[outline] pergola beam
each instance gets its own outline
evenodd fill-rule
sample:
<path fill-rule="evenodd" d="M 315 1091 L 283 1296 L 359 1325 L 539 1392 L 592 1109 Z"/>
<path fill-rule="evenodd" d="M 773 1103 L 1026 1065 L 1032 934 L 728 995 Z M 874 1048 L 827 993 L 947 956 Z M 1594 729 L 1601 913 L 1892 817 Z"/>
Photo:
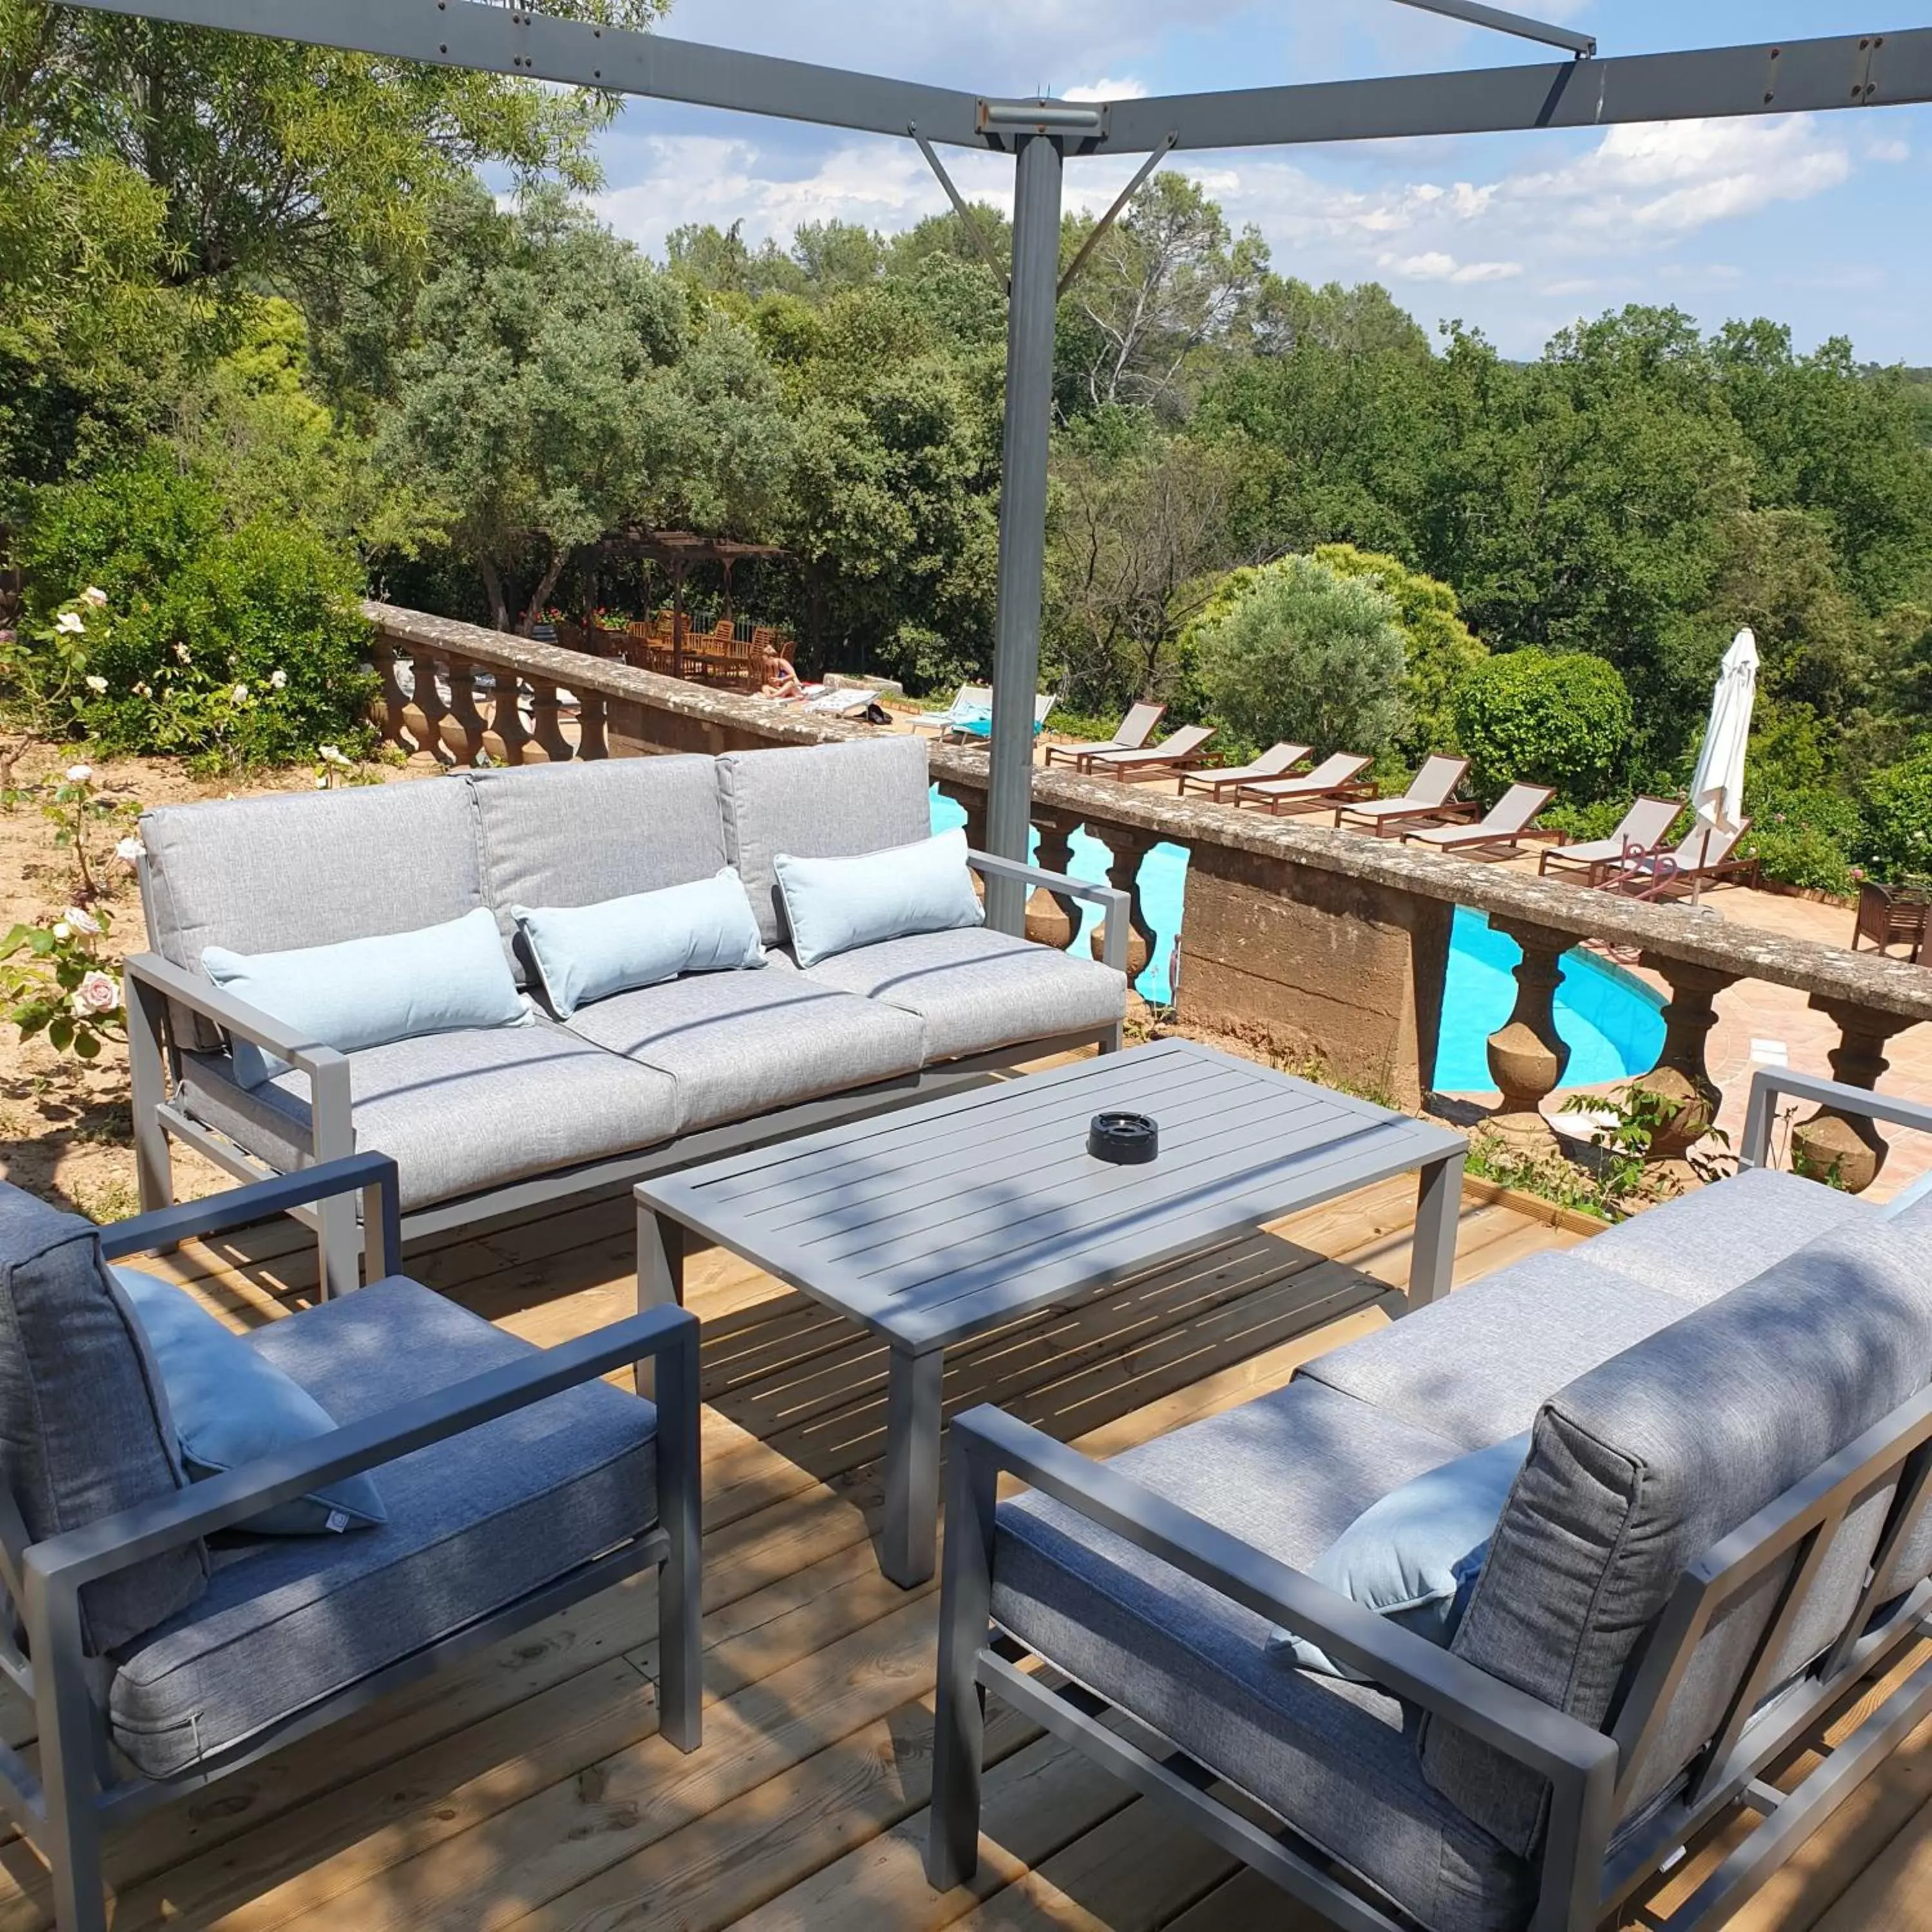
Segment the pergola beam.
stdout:
<path fill-rule="evenodd" d="M 74 0 L 92 9 L 414 61 L 904 137 L 912 123 L 933 140 L 980 148 L 986 146 L 977 131 L 978 95 L 642 32 L 550 18 L 518 6 L 476 4 L 476 0 Z"/>
<path fill-rule="evenodd" d="M 1932 100 L 1932 28 L 1709 50 L 1121 100 L 1112 103 L 1103 152 L 1147 152 L 1176 132 L 1181 148 L 1216 148 L 1490 133 L 1895 105 Z"/>
<path fill-rule="evenodd" d="M 1594 56 L 1598 44 L 1594 36 L 1487 5 L 1480 0 L 1396 0 L 1398 4 L 1565 49 L 1581 58 Z"/>

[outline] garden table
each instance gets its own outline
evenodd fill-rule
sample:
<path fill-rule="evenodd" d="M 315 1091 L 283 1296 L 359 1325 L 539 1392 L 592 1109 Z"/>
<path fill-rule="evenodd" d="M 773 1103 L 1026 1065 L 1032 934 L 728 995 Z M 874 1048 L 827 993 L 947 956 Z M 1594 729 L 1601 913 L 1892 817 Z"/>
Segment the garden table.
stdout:
<path fill-rule="evenodd" d="M 1465 1139 L 1460 1134 L 1190 1041 L 1168 1040 L 975 1089 L 649 1180 L 639 1185 L 640 1298 L 645 1306 L 681 1298 L 687 1234 L 718 1244 L 884 1338 L 890 1347 L 884 1570 L 907 1588 L 930 1576 L 935 1556 L 944 1351 L 970 1336 L 1185 1256 L 1257 1226 L 1407 1172 L 1420 1176 L 1408 1301 L 1420 1306 L 1447 1292 L 1452 1270 Z M 1110 1166 L 1086 1150 L 1090 1118 L 1114 1110 L 1146 1113 L 1159 1123 L 1159 1156 L 1146 1166 Z"/>

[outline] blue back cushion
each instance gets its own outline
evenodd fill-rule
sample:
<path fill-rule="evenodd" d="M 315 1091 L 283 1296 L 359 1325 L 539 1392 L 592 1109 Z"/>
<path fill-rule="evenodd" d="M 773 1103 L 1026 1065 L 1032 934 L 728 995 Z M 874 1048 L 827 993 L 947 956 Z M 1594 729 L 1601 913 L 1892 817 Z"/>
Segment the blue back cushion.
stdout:
<path fill-rule="evenodd" d="M 976 926 L 983 921 L 983 910 L 972 885 L 964 830 L 956 830 L 903 846 L 852 857 L 811 859 L 778 854 L 774 861 L 794 955 L 802 968 L 856 948 L 904 936 Z"/>

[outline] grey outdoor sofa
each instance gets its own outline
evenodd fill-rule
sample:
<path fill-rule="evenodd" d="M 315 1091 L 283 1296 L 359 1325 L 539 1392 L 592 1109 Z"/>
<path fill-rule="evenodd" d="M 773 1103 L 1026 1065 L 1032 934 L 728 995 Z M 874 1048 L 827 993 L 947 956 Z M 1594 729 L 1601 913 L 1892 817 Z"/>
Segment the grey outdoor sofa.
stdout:
<path fill-rule="evenodd" d="M 1306 1365 L 1284 1389 L 1099 1464 L 991 1408 L 952 1425 L 929 1876 L 942 1888 L 969 1876 L 977 1858 L 984 1697 L 989 1689 L 1192 1822 L 1331 1922 L 1356 1932 L 1581 1932 L 1606 1918 L 1704 1831 L 1754 1813 L 1762 1820 L 1660 1922 L 1679 1928 L 1722 1924 L 1932 1710 L 1932 1665 L 1919 1665 L 1786 1792 L 1774 1780 L 1932 1628 L 1932 1189 L 1913 1189 L 1885 1209 L 1759 1166 L 1564 1252 L 1525 1261 Z M 1448 1649 L 1343 1598 L 1305 1572 L 1366 1506 L 1427 1470 L 1531 1430 L 1531 1447 Z M 1790 1074 L 1760 1074 L 1744 1154 L 1762 1162 L 1775 1089 L 1932 1130 L 1932 1109 Z M 1280 1627 L 1312 1641 L 1362 1682 L 1297 1670 L 1268 1640 Z M 1034 1486 L 998 1502 L 1003 1478 Z"/>
<path fill-rule="evenodd" d="M 158 808 L 142 819 L 143 896 L 151 950 L 127 962 L 135 1130 L 142 1208 L 172 1200 L 170 1141 L 182 1141 L 243 1179 L 376 1148 L 398 1162 L 406 1237 L 468 1225 L 906 1100 L 1066 1046 L 1118 1047 L 1126 1003 L 1126 894 L 974 854 L 972 865 L 1102 906 L 1107 926 L 1104 964 L 983 928 L 915 935 L 838 955 L 802 973 L 789 957 L 773 856 L 843 856 L 911 843 L 931 831 L 926 746 L 893 736 L 855 743 L 705 757 L 667 756 L 474 771 L 387 786 Z M 730 863 L 744 879 L 771 962 L 757 970 L 694 974 L 580 1007 L 567 1023 L 434 1035 L 345 1055 L 312 1044 L 215 986 L 200 969 L 204 946 L 266 952 L 432 926 L 486 906 L 495 912 L 521 982 L 531 980 L 511 936 L 510 905 L 578 906 L 710 877 Z M 359 1238 L 352 1200 L 316 1210 L 328 1288 L 356 1285 Z M 235 1079 L 227 1041 L 236 1035 L 270 1048 L 294 1070 L 252 1090 Z"/>
<path fill-rule="evenodd" d="M 656 1308 L 545 1352 L 393 1272 L 399 1238 L 394 1166 L 367 1153 L 101 1229 L 0 1182 L 0 1675 L 34 1707 L 38 1758 L 0 1743 L 0 1808 L 50 1864 L 58 1932 L 106 1932 L 100 1844 L 106 1832 L 424 1676 L 643 1570 L 658 1569 L 660 1729 L 682 1750 L 700 1739 L 700 1481 L 698 1322 L 680 1310 Z M 184 1480 L 170 1409 L 139 1318 L 107 1263 L 240 1227 L 343 1193 L 365 1196 L 378 1281 L 254 1330 L 246 1342 L 320 1402 L 338 1426 L 297 1447 L 193 1484 Z M 236 1529 L 260 1511 L 365 1470 L 376 1473 L 388 1522 L 337 1535 L 254 1536 Z M 599 1380 L 616 1368 L 655 1369 L 655 1403 Z"/>

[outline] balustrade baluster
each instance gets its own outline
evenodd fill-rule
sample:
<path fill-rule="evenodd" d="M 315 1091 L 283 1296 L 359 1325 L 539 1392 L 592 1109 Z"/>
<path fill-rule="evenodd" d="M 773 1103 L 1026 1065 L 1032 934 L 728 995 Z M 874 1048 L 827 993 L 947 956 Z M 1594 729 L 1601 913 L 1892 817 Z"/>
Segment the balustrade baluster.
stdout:
<path fill-rule="evenodd" d="M 518 766 L 525 763 L 530 737 L 521 713 L 522 680 L 518 672 L 502 666 L 496 668 L 487 745 L 492 760 L 500 764 Z"/>
<path fill-rule="evenodd" d="M 1130 980 L 1138 980 L 1154 956 L 1159 937 L 1148 914 L 1140 876 L 1148 853 L 1161 841 L 1158 836 L 1126 825 L 1108 823 L 1088 827 L 1106 844 L 1112 856 L 1108 875 L 1112 884 L 1130 892 Z M 1105 926 L 1096 929 L 1096 941 L 1104 948 Z"/>
<path fill-rule="evenodd" d="M 449 710 L 443 696 L 441 663 L 436 652 L 424 648 L 412 648 L 412 706 L 418 748 L 428 750 L 440 761 L 447 762 L 452 755 L 445 741 L 445 730 Z"/>
<path fill-rule="evenodd" d="M 447 714 L 442 728 L 442 742 L 458 765 L 474 764 L 479 751 L 490 750 L 486 724 L 478 705 L 476 686 L 478 667 L 467 660 L 452 656 L 446 659 L 449 694 Z"/>
<path fill-rule="evenodd" d="M 533 727 L 532 742 L 525 746 L 524 754 L 526 762 L 569 761 L 573 755 L 572 748 L 562 730 L 557 686 L 550 680 L 532 678 L 530 681 L 532 703 Z"/>
<path fill-rule="evenodd" d="M 578 758 L 589 760 L 604 759 L 610 755 L 608 733 L 608 709 L 606 699 L 601 692 L 578 691 L 578 741 L 576 754 Z"/>
<path fill-rule="evenodd" d="M 1647 1156 L 1654 1162 L 1678 1162 L 1707 1133 L 1721 1108 L 1722 1094 L 1709 1076 L 1706 1059 L 1706 1040 L 1717 1021 L 1713 999 L 1742 976 L 1647 951 L 1640 955 L 1640 963 L 1665 978 L 1672 996 L 1662 1011 L 1666 1033 L 1654 1067 L 1634 1083 L 1675 1105 L 1676 1112 L 1665 1124 L 1654 1130 Z"/>
<path fill-rule="evenodd" d="M 1889 1144 L 1870 1119 L 1840 1113 L 1828 1105 L 1793 1128 L 1791 1141 L 1794 1166 L 1820 1179 L 1832 1180 L 1854 1194 L 1863 1192 L 1877 1178 L 1889 1150 Z M 1833 1078 L 1847 1084 L 1873 1090 L 1889 1064 L 1885 1049 L 1892 1036 L 1915 1023 L 1910 1019 L 1815 992 L 1808 1001 L 1813 1009 L 1828 1015 L 1840 1028 L 1840 1042 L 1828 1055 Z"/>
<path fill-rule="evenodd" d="M 372 664 L 379 681 L 378 694 L 370 706 L 370 716 L 381 740 L 411 752 L 418 747 L 405 728 L 404 717 L 408 702 L 400 686 L 395 650 L 380 638 L 371 647 Z"/>
<path fill-rule="evenodd" d="M 1517 942 L 1523 956 L 1514 971 L 1517 991 L 1514 1010 L 1504 1026 L 1487 1038 L 1487 1058 L 1491 1075 L 1502 1095 L 1502 1105 L 1484 1124 L 1484 1129 L 1522 1152 L 1540 1154 L 1554 1145 L 1554 1134 L 1540 1112 L 1540 1103 L 1561 1084 L 1571 1052 L 1556 1028 L 1553 1007 L 1562 954 L 1576 942 L 1577 935 L 1492 915 L 1490 924 Z"/>
<path fill-rule="evenodd" d="M 1065 894 L 1054 892 L 1048 896 L 1060 915 L 1057 920 L 1042 908 L 1035 912 L 1030 904 L 1027 923 L 1028 937 L 1060 947 L 1067 946 L 1078 932 L 1082 910 L 1082 902 Z M 1034 820 L 1039 834 L 1035 862 L 1045 870 L 1064 874 L 1069 872 L 1072 855 L 1072 836 L 1080 821 L 1037 812 Z"/>

